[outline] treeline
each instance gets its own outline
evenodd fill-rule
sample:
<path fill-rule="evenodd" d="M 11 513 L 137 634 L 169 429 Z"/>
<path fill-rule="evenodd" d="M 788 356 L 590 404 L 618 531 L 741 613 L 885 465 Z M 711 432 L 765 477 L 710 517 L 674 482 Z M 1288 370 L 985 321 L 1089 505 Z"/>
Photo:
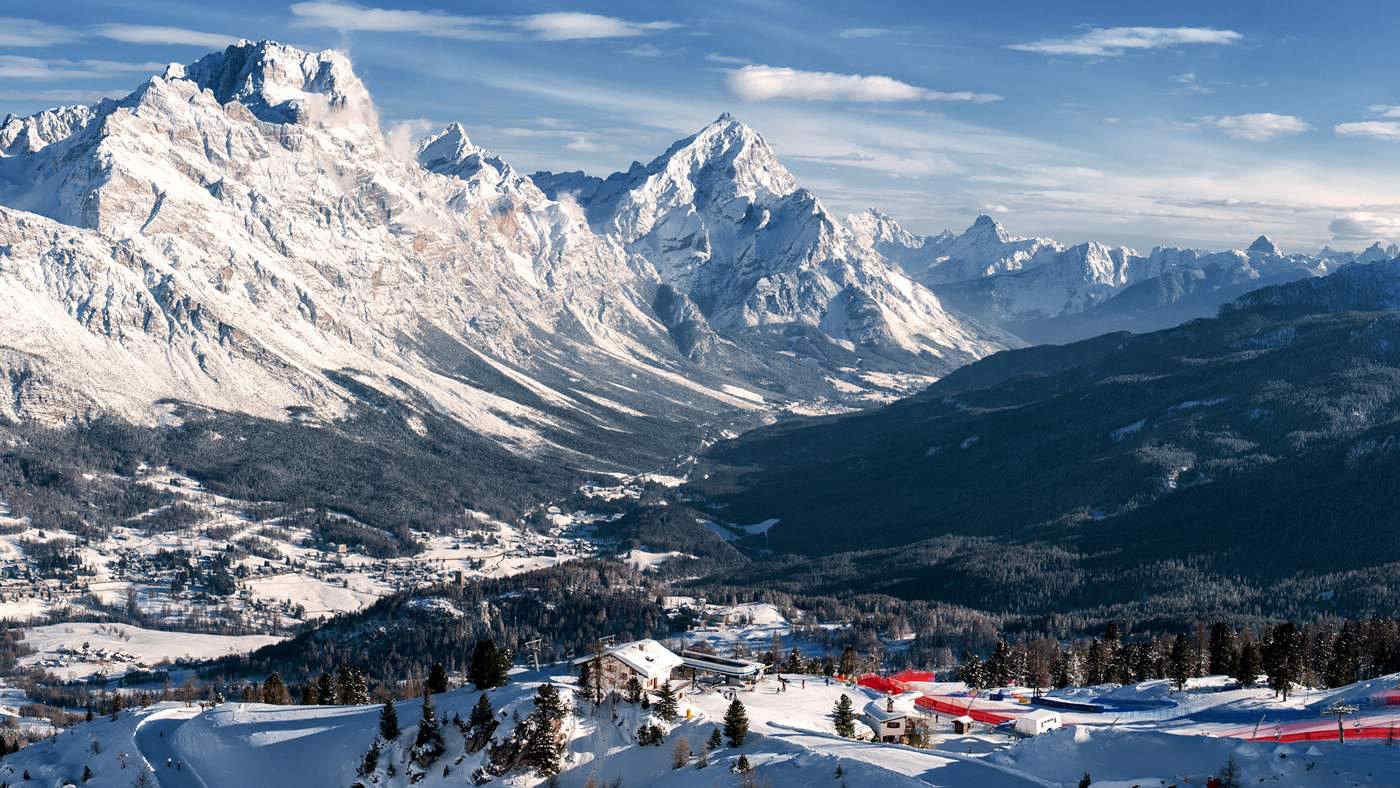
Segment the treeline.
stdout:
<path fill-rule="evenodd" d="M 1125 638 L 1117 624 L 1110 624 L 1100 636 L 1064 644 L 1050 636 L 1016 641 L 1000 640 L 986 657 L 969 649 L 962 654 L 955 676 L 973 687 L 1029 686 L 1040 688 L 1139 682 L 1157 679 L 1172 679 L 1180 689 L 1188 679 L 1212 675 L 1230 676 L 1241 686 L 1251 686 L 1264 674 L 1270 687 L 1285 697 L 1295 685 L 1330 688 L 1400 672 L 1400 618 L 1373 618 L 1361 620 L 1330 619 L 1301 624 L 1286 621 L 1272 626 L 1238 629 L 1225 622 L 1201 624 L 1186 632 Z"/>

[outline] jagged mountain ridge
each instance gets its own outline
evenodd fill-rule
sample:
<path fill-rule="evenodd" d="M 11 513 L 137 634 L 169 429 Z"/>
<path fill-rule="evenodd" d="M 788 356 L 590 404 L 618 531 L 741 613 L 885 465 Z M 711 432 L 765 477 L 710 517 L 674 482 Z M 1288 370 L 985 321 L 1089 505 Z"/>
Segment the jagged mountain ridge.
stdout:
<path fill-rule="evenodd" d="M 650 260 L 677 297 L 691 301 L 709 328 L 720 336 L 761 345 L 766 338 L 779 348 L 799 329 L 806 340 L 828 340 L 937 373 L 1011 340 L 997 332 L 966 325 L 946 313 L 938 299 L 864 244 L 811 193 L 801 188 L 760 134 L 726 113 L 691 137 L 679 141 L 654 160 L 602 178 L 573 173 L 536 172 L 532 177 L 550 196 L 578 201 L 597 232 L 620 240 L 630 250 Z"/>
<path fill-rule="evenodd" d="M 906 231 L 892 218 L 873 209 L 847 218 L 856 233 L 933 290 L 947 307 L 985 323 L 997 325 L 1031 343 L 1072 341 L 1115 330 L 1155 330 L 1213 314 L 1222 305 L 1252 289 L 1325 274 L 1343 265 L 1387 259 L 1379 243 L 1360 253 L 1325 250 L 1317 255 L 1285 254 L 1270 238 L 1261 235 L 1245 249 L 1211 252 L 1160 246 L 1145 255 L 1127 247 L 1113 247 L 1093 241 L 1069 247 L 1047 238 L 1016 238 L 990 216 L 982 215 L 963 233 L 920 237 Z"/>
<path fill-rule="evenodd" d="M 783 284 L 846 306 L 830 336 L 794 312 L 788 325 L 822 339 L 814 370 L 811 354 L 718 338 L 679 293 L 668 295 L 653 263 L 611 236 L 595 233 L 576 205 L 551 199 L 453 125 L 425 141 L 415 157 L 398 155 L 380 131 L 372 99 L 344 55 L 247 40 L 185 66 L 173 65 L 124 98 L 4 120 L 0 127 L 0 303 L 9 306 L 0 363 L 12 388 L 0 414 L 60 421 L 106 411 L 146 424 L 169 417 L 167 400 L 272 418 L 336 418 L 369 401 L 449 416 L 517 451 L 554 451 L 582 462 L 617 460 L 649 444 L 653 459 L 666 424 L 742 423 L 783 402 L 841 397 L 865 370 L 853 338 L 904 340 L 907 323 L 886 331 L 882 304 L 869 302 L 857 275 L 841 281 L 795 278 Z M 917 336 L 945 331 L 951 344 L 915 369 L 885 360 L 869 370 L 937 374 L 1003 345 L 946 316 L 921 287 L 913 320 L 942 321 Z M 785 188 L 786 170 L 761 160 L 753 174 Z M 841 237 L 828 221 L 817 229 Z"/>

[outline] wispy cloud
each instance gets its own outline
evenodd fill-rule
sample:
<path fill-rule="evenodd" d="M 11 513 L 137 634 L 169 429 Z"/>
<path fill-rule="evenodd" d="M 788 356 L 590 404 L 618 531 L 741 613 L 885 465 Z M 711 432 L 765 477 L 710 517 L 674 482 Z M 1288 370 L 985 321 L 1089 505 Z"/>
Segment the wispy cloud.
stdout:
<path fill-rule="evenodd" d="M 82 36 L 75 30 L 30 19 L 9 17 L 0 17 L 0 47 L 42 47 L 68 43 L 77 40 Z"/>
<path fill-rule="evenodd" d="M 1253 141 L 1265 141 L 1284 136 L 1305 132 L 1311 128 L 1309 124 L 1296 116 L 1270 113 L 1251 113 L 1211 118 L 1206 119 L 1208 123 L 1222 130 L 1230 137 Z"/>
<path fill-rule="evenodd" d="M 1364 137 L 1392 141 L 1400 141 L 1400 122 L 1392 121 L 1361 121 L 1341 123 L 1334 126 L 1334 133 L 1339 136 L 1348 137 Z"/>
<path fill-rule="evenodd" d="M 636 22 L 602 15 L 578 12 L 555 12 L 513 17 L 468 16 L 435 11 L 402 10 L 359 6 L 347 3 L 313 1 L 293 3 L 290 9 L 298 25 L 327 28 L 345 32 L 407 33 L 441 38 L 502 41 L 530 39 L 552 41 L 635 37 L 681 27 L 678 23 L 667 21 Z"/>
<path fill-rule="evenodd" d="M 175 27 L 132 24 L 105 24 L 97 27 L 97 34 L 103 37 L 128 43 L 196 46 L 206 48 L 221 48 L 231 43 L 237 37 L 221 34 L 198 31 Z"/>
<path fill-rule="evenodd" d="M 806 71 L 763 65 L 748 65 L 730 72 L 727 84 L 732 93 L 742 99 L 753 101 L 784 99 L 815 101 L 895 102 L 902 101 L 940 101 L 981 103 L 999 101 L 1003 97 L 993 94 L 964 91 L 937 91 L 913 85 L 885 76 Z"/>
<path fill-rule="evenodd" d="M 164 64 L 155 62 L 133 63 L 104 60 L 86 60 L 44 59 L 24 56 L 0 55 L 0 79 L 27 80 L 35 81 L 98 78 L 121 74 L 158 72 L 164 68 Z"/>
<path fill-rule="evenodd" d="M 705 59 L 710 62 L 729 65 L 742 65 L 750 63 L 751 59 L 714 53 L 709 53 L 705 55 Z"/>
<path fill-rule="evenodd" d="M 637 57 L 655 58 L 660 57 L 665 53 L 662 49 L 653 44 L 645 43 L 622 50 L 623 53 Z"/>
<path fill-rule="evenodd" d="M 1172 77 L 1172 81 L 1182 86 L 1182 90 L 1192 93 L 1206 95 L 1214 93 L 1214 89 L 1202 84 L 1199 80 L 1195 72 L 1186 72 Z"/>
<path fill-rule="evenodd" d="M 668 21 L 634 22 L 595 14 L 575 12 L 557 12 L 528 16 L 518 22 L 519 26 L 543 40 L 563 40 L 632 37 L 678 28 L 680 24 Z"/>
<path fill-rule="evenodd" d="M 839 38 L 850 39 L 873 38 L 888 35 L 895 32 L 887 28 L 869 27 L 855 27 L 841 30 L 838 34 Z"/>
<path fill-rule="evenodd" d="M 1108 28 L 1093 28 L 1074 36 L 1041 39 L 1033 42 L 1007 45 L 1009 49 L 1052 55 L 1103 57 L 1121 56 L 1130 50 L 1150 50 L 1186 45 L 1223 45 L 1235 43 L 1244 38 L 1240 33 L 1230 30 L 1194 27 L 1112 27 Z"/>
<path fill-rule="evenodd" d="M 1368 111 L 1377 116 L 1388 118 L 1400 118 L 1400 105 L 1378 104 L 1373 104 L 1368 107 Z"/>

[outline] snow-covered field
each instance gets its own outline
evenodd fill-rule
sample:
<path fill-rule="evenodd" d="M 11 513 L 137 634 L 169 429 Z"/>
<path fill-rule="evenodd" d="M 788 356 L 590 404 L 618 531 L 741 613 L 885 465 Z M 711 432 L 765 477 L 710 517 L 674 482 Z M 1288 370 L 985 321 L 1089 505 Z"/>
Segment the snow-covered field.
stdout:
<path fill-rule="evenodd" d="M 35 649 L 37 653 L 20 658 L 20 666 L 38 666 L 67 680 L 80 679 L 99 673 L 120 674 L 134 668 L 146 668 L 164 661 L 211 659 L 231 654 L 245 653 L 278 641 L 278 636 L 227 636 L 150 630 L 122 624 L 66 623 L 24 629 L 25 643 Z"/>

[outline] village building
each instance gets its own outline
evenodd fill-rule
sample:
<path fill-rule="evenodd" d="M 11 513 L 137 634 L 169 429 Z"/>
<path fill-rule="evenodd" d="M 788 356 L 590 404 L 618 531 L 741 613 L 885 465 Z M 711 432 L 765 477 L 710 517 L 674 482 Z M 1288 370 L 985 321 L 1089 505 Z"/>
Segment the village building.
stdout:
<path fill-rule="evenodd" d="M 960 735 L 971 733 L 975 720 L 971 717 L 967 715 L 962 715 L 952 719 L 951 721 L 953 732 Z"/>
<path fill-rule="evenodd" d="M 653 639 L 643 639 L 608 647 L 599 654 L 590 654 L 576 659 L 573 663 L 576 667 L 588 664 L 590 680 L 605 691 L 623 690 L 630 679 L 635 677 L 644 689 L 657 689 L 671 679 L 672 671 L 684 664 L 682 658 Z"/>
<path fill-rule="evenodd" d="M 926 715 L 913 702 L 922 695 L 917 692 L 910 692 L 871 701 L 864 709 L 863 719 L 874 733 L 875 741 L 910 744 L 926 735 L 928 730 L 928 721 Z"/>
<path fill-rule="evenodd" d="M 1051 710 L 1037 708 L 1017 717 L 1014 723 L 1014 728 L 1017 733 L 1026 736 L 1037 736 L 1062 726 L 1062 721 L 1059 713 Z"/>

